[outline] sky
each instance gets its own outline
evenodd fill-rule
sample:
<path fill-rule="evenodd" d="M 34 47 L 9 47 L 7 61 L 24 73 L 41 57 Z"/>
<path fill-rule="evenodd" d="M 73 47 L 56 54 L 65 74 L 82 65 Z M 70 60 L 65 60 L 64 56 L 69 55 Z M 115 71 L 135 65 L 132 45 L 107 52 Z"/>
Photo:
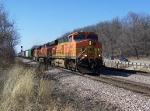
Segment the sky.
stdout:
<path fill-rule="evenodd" d="M 141 13 L 143 12 L 147 14 L 150 14 L 150 0 L 0 0 L 0 3 L 4 4 L 6 12 L 7 11 L 8 11 L 10 20 L 15 20 L 16 25 L 21 38 L 20 37 L 20 42 L 16 47 L 17 52 L 21 52 L 21 46 L 23 46 L 23 50 L 25 50 L 29 49 L 34 45 L 41 45 L 48 42 L 52 41 L 66 33 L 75 30 L 73 29 L 81 28 L 92 25 L 96 25 L 98 23 L 112 20 L 112 19 L 117 17 L 122 18 L 126 16 L 129 12 Z"/>

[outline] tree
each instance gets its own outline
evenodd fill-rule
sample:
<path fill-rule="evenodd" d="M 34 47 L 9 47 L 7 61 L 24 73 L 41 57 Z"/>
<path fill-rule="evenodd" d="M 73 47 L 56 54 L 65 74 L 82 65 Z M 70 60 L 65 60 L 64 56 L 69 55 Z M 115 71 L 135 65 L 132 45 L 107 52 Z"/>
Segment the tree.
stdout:
<path fill-rule="evenodd" d="M 99 40 L 102 42 L 103 46 L 103 52 L 106 56 L 111 55 L 113 56 L 116 55 L 117 51 L 116 53 L 118 46 L 118 38 L 120 37 L 121 33 L 121 27 L 122 27 L 119 19 L 117 18 L 113 19 L 112 21 L 108 22 L 103 22 L 97 25 L 96 26 L 96 34 L 97 32 L 99 36 Z"/>
<path fill-rule="evenodd" d="M 150 41 L 149 38 L 149 29 L 150 29 L 148 25 L 149 23 L 147 22 L 150 20 L 150 18 L 147 18 L 148 17 L 141 15 L 143 14 L 138 14 L 131 12 L 123 19 L 122 20 L 122 27 L 123 25 L 122 32 L 122 42 L 126 45 L 132 50 L 130 51 L 135 53 L 133 54 L 135 54 L 137 59 L 139 58 L 139 53 L 142 48 L 143 45 L 141 44 L 146 44 L 146 41 Z M 147 20 L 148 19 L 148 21 Z"/>
<path fill-rule="evenodd" d="M 10 62 L 11 64 L 14 60 L 15 54 L 15 46 L 19 43 L 19 39 L 20 37 L 15 26 L 15 22 L 11 21 L 13 22 L 10 21 L 8 17 L 8 13 L 5 10 L 3 5 L 1 3 L 0 8 L 0 58 L 1 56 L 0 60 L 0 64 L 2 67 L 6 67 L 10 65 Z"/>
<path fill-rule="evenodd" d="M 69 34 L 75 31 L 86 31 L 93 32 L 97 33 L 99 37 L 99 41 L 102 43 L 103 51 L 103 56 L 110 56 L 108 55 L 117 56 L 126 56 L 124 57 L 131 56 L 129 57 L 134 56 L 138 59 L 139 57 L 139 55 L 146 56 L 150 56 L 150 50 L 147 49 L 150 49 L 150 16 L 146 14 L 142 13 L 138 14 L 133 12 L 129 12 L 124 18 L 120 19 L 116 17 L 110 21 L 107 21 L 101 22 L 95 25 L 87 26 L 82 28 L 74 29 L 72 32 L 64 34 L 62 37 L 68 36 Z"/>

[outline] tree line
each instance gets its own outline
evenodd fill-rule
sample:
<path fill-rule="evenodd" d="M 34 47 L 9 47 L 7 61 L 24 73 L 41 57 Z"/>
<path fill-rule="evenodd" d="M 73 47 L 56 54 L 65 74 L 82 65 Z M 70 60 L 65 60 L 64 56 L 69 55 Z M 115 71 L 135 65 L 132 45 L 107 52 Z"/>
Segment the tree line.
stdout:
<path fill-rule="evenodd" d="M 75 30 L 71 32 L 67 32 L 67 33 L 61 36 L 62 37 L 64 37 L 71 33 L 75 31 L 91 31 L 97 33 L 99 36 L 99 40 L 103 45 L 103 56 L 106 57 L 110 56 L 121 57 L 136 57 L 137 59 L 140 57 L 149 57 L 150 55 L 150 16 L 147 14 L 143 13 L 139 13 L 129 12 L 125 17 L 121 18 L 121 19 L 117 17 L 109 21 L 106 21 L 98 23 L 95 25 L 93 25 L 81 28 L 75 29 Z"/>
<path fill-rule="evenodd" d="M 19 40 L 20 37 L 16 27 L 15 24 L 15 22 L 10 20 L 8 16 L 8 14 L 6 10 L 5 9 L 3 4 L 0 4 L 0 69 L 3 68 L 7 68 L 10 64 L 14 62 L 15 52 L 16 54 L 15 50 L 15 46 L 18 44 Z"/>
<path fill-rule="evenodd" d="M 99 41 L 103 44 L 103 56 L 106 57 L 110 56 L 121 57 L 136 57 L 137 59 L 142 56 L 143 57 L 150 57 L 150 15 L 143 13 L 139 13 L 129 12 L 125 17 L 121 18 L 117 17 L 109 21 L 100 22 L 95 25 L 88 26 L 81 28 L 75 29 L 71 32 L 67 32 L 60 37 L 59 38 L 68 36 L 71 33 L 75 31 L 86 31 L 93 32 L 97 33 L 99 37 Z M 14 21 L 9 19 L 8 14 L 3 5 L 4 4 L 0 4 L 0 67 L 6 67 L 10 65 L 10 63 L 14 63 L 15 53 L 16 55 L 15 46 L 19 44 L 20 37 L 19 33 Z"/>

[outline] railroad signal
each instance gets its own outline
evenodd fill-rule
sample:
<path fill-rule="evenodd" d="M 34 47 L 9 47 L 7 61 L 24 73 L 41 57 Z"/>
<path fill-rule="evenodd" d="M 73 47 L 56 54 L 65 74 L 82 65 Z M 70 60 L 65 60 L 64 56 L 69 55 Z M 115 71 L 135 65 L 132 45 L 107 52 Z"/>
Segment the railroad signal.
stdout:
<path fill-rule="evenodd" d="M 23 46 L 21 46 L 21 53 L 23 50 Z"/>

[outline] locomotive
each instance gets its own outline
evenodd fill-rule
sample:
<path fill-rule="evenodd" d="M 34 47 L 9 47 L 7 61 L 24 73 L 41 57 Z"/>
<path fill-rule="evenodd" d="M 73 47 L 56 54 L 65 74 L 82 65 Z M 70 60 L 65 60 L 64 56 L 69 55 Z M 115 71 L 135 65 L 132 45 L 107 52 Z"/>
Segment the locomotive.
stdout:
<path fill-rule="evenodd" d="M 98 36 L 97 34 L 93 32 L 89 32 L 79 31 L 80 32 L 75 32 L 65 37 L 60 38 L 55 40 L 51 42 L 46 43 L 25 51 L 30 52 L 30 57 L 28 55 L 28 58 L 31 58 L 31 57 L 36 61 L 42 62 L 49 65 L 54 66 L 63 67 L 72 70 L 77 70 L 83 73 L 93 73 L 98 72 L 103 69 L 104 65 L 103 66 L 102 53 L 102 45 L 100 41 L 98 41 Z M 20 55 L 21 51 L 19 54 Z"/>

